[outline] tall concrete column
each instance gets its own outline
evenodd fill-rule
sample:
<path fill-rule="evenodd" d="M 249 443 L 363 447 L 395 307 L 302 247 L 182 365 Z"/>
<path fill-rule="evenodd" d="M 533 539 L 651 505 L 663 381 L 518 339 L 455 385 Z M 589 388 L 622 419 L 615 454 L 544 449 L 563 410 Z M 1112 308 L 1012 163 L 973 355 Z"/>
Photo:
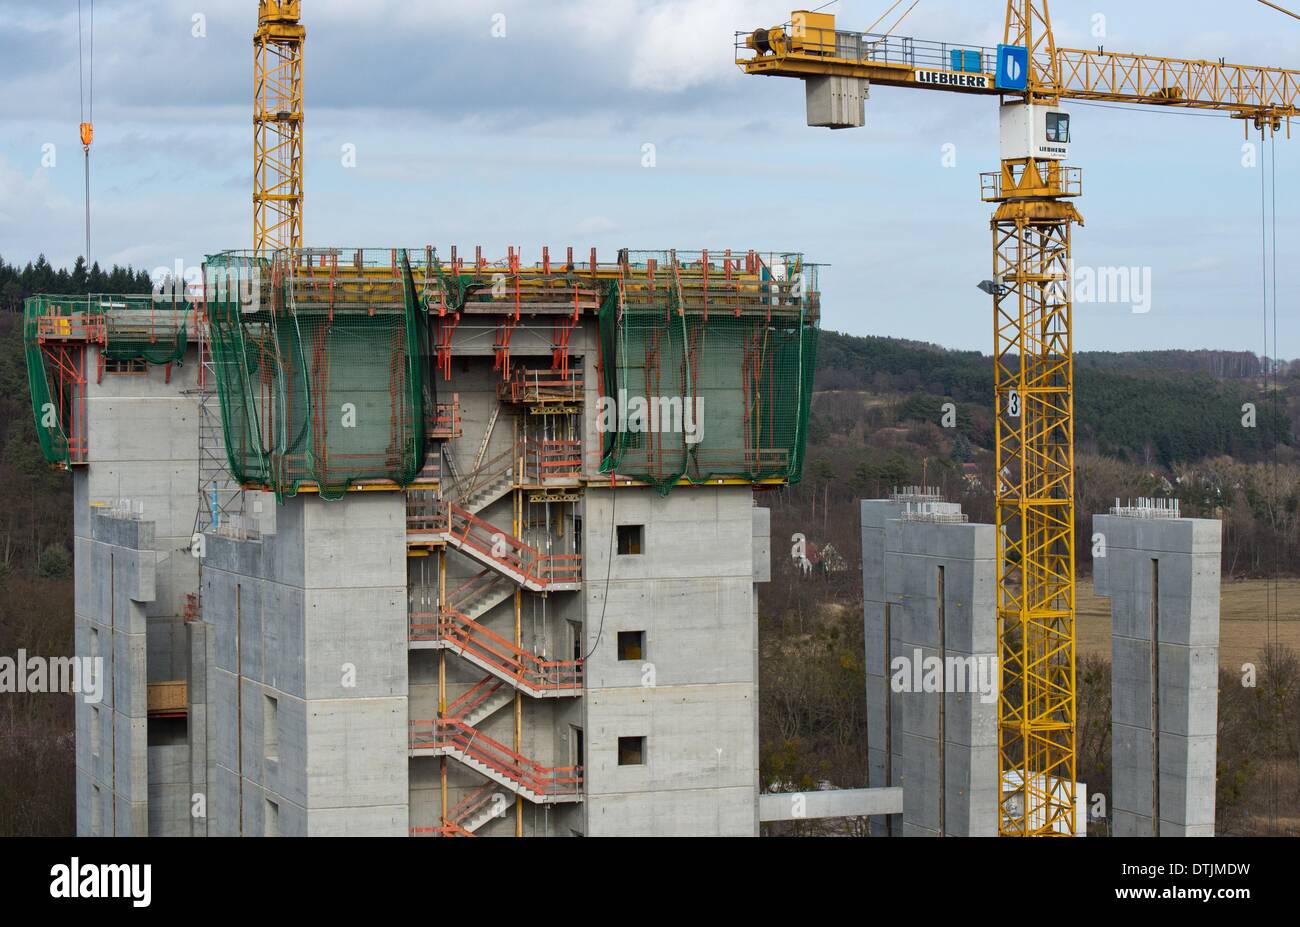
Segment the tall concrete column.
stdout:
<path fill-rule="evenodd" d="M 899 836 L 993 836 L 997 831 L 995 539 L 993 526 L 966 524 L 958 505 L 940 502 L 932 495 L 914 494 L 862 502 L 865 623 L 868 699 L 868 744 L 872 787 L 892 785 L 904 788 L 902 821 L 875 822 L 872 833 Z"/>
<path fill-rule="evenodd" d="M 1115 836 L 1214 836 L 1215 813 L 1221 522 L 1214 520 L 1167 517 L 1177 511 L 1139 504 L 1094 517 L 1094 528 L 1105 554 L 1093 558 L 1096 591 L 1112 601 L 1112 805 Z"/>

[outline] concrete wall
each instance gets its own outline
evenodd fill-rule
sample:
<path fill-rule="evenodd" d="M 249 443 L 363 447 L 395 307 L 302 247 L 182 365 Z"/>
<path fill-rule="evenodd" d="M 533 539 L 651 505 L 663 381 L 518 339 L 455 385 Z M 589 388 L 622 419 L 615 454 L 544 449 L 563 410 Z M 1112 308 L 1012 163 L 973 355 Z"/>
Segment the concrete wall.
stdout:
<path fill-rule="evenodd" d="M 873 833 L 897 836 L 991 836 L 997 833 L 996 645 L 996 555 L 994 526 L 898 520 L 903 506 L 885 499 L 862 502 L 863 558 L 869 752 L 871 787 L 903 787 L 903 820 L 873 821 Z"/>
<path fill-rule="evenodd" d="M 408 741 L 405 499 L 398 493 L 358 493 L 332 504 L 308 495 L 288 501 L 276 514 L 276 533 L 251 542 L 209 535 L 204 570 L 204 618 L 212 638 L 207 719 L 210 735 L 210 835 L 405 835 L 408 831 L 407 749 Z"/>
<path fill-rule="evenodd" d="M 587 772 L 584 834 L 591 836 L 755 835 L 757 831 L 757 627 L 755 619 L 752 491 L 747 487 L 678 488 L 664 498 L 650 489 L 586 490 L 584 508 L 584 596 L 586 604 L 587 692 L 584 701 Z M 643 554 L 610 556 L 610 532 L 620 525 L 643 526 Z M 641 660 L 618 661 L 618 631 L 644 631 L 645 649 Z M 618 765 L 618 738 L 645 737 L 642 765 Z"/>
<path fill-rule="evenodd" d="M 893 787 L 892 741 L 893 695 L 889 684 L 891 652 L 888 643 L 888 618 L 892 617 L 886 596 L 884 579 L 886 523 L 903 515 L 903 504 L 888 500 L 862 500 L 860 504 L 861 541 L 863 580 L 864 625 L 869 787 L 874 788 Z M 869 822 L 872 836 L 888 836 L 902 831 L 901 815 L 874 818 Z"/>
<path fill-rule="evenodd" d="M 192 349 L 183 364 L 171 368 L 149 367 L 144 373 L 106 373 L 91 378 L 87 388 L 88 465 L 73 472 L 76 648 L 81 657 L 98 650 L 112 679 L 104 702 L 94 710 L 79 698 L 76 710 L 78 833 L 136 835 L 179 832 L 181 799 L 188 796 L 188 761 L 148 746 L 147 683 L 187 679 L 183 618 L 186 595 L 197 590 L 197 564 L 187 553 L 197 509 L 198 410 L 196 400 L 185 392 L 196 383 L 197 357 Z M 105 517 L 129 499 L 131 519 Z M 96 371 L 99 362 L 92 347 L 86 369 Z"/>
<path fill-rule="evenodd" d="M 1097 592 L 1112 599 L 1112 789 L 1113 831 L 1116 836 L 1213 836 L 1215 819 L 1221 523 L 1213 520 L 1095 516 L 1093 529 L 1105 539 L 1105 556 L 1094 558 L 1094 579 Z"/>
<path fill-rule="evenodd" d="M 148 836 L 150 832 L 146 651 L 147 608 L 155 601 L 157 560 L 153 523 L 86 511 L 87 536 L 77 536 L 75 619 L 76 655 L 102 661 L 104 677 L 102 701 L 92 705 L 81 695 L 75 699 L 77 790 L 77 831 L 79 836 Z M 84 475 L 78 474 L 78 482 L 84 485 Z"/>

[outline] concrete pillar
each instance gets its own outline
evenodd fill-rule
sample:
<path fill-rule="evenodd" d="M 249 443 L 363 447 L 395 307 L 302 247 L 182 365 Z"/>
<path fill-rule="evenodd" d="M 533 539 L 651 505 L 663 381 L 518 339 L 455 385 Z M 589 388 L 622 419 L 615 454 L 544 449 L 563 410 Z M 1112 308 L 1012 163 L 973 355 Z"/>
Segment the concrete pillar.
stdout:
<path fill-rule="evenodd" d="M 1112 806 L 1114 836 L 1214 836 L 1215 809 L 1221 523 L 1216 520 L 1157 517 L 1147 509 L 1148 517 L 1128 515 L 1095 516 L 1094 529 L 1104 543 L 1104 556 L 1094 557 L 1094 581 L 1098 593 L 1112 598 Z"/>
<path fill-rule="evenodd" d="M 585 835 L 590 836 L 757 836 L 757 629 L 753 600 L 756 571 L 762 579 L 764 558 L 754 552 L 756 532 L 767 533 L 764 515 L 756 516 L 750 487 L 679 487 L 665 497 L 648 488 L 595 489 L 585 491 L 584 536 L 587 663 L 585 669 Z M 609 534 L 629 525 L 641 526 L 640 553 L 619 553 Z M 640 633 L 643 647 L 636 659 L 619 659 L 619 633 Z M 641 738 L 643 752 L 637 761 L 624 764 L 619 745 L 622 738 Z"/>
<path fill-rule="evenodd" d="M 889 684 L 891 655 L 888 645 L 888 625 L 889 607 L 886 602 L 884 577 L 885 561 L 885 527 L 887 522 L 901 517 L 905 508 L 902 503 L 889 500 L 862 500 L 860 504 L 863 581 L 864 625 L 869 788 L 885 788 L 894 786 L 891 759 L 892 728 L 891 723 L 892 693 Z M 901 834 L 902 822 L 901 815 L 871 818 L 870 829 L 872 836 L 889 836 L 896 832 Z"/>
<path fill-rule="evenodd" d="M 208 534 L 203 579 L 203 609 L 212 643 L 206 671 L 210 752 L 208 826 L 210 836 L 404 836 L 408 835 L 408 707 L 405 497 L 399 493 L 354 493 L 335 503 L 304 495 L 287 501 L 276 514 L 276 533 L 249 540 Z"/>
<path fill-rule="evenodd" d="M 190 836 L 207 836 L 206 800 L 208 776 L 207 670 L 209 637 L 207 624 L 197 620 L 186 622 L 185 627 L 190 657 L 187 713 L 188 719 L 187 729 L 190 766 L 191 803 L 194 796 L 204 796 L 203 814 L 195 815 L 191 806 L 190 821 Z"/>
<path fill-rule="evenodd" d="M 905 502 L 875 500 L 862 503 L 865 622 L 868 699 L 868 739 L 872 787 L 900 786 L 904 789 L 903 819 L 873 826 L 873 833 L 913 836 L 992 836 L 997 830 L 995 535 L 993 526 L 964 524 L 949 520 L 959 510 L 954 506 L 937 514 L 909 514 Z"/>

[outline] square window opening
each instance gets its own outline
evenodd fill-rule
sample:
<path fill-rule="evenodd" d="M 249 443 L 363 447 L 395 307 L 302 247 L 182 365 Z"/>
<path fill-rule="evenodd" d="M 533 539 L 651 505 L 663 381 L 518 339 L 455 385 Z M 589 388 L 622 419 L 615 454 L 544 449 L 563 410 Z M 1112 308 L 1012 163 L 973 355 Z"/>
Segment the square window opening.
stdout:
<path fill-rule="evenodd" d="M 617 530 L 617 555 L 641 555 L 643 551 L 643 525 L 618 525 Z"/>
<path fill-rule="evenodd" d="M 618 766 L 639 766 L 645 764 L 645 737 L 641 736 L 618 737 Z"/>
<path fill-rule="evenodd" d="M 618 661 L 639 661 L 644 659 L 644 641 L 645 631 L 619 631 L 617 636 Z"/>

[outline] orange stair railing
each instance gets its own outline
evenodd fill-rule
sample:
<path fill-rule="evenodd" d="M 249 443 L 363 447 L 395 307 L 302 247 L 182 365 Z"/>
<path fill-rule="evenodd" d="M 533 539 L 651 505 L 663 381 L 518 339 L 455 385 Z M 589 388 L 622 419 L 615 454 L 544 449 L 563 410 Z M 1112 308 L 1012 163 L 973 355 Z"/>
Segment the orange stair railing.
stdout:
<path fill-rule="evenodd" d="M 518 577 L 523 584 L 544 587 L 564 583 L 578 583 L 581 579 L 581 554 L 546 554 L 453 503 L 447 502 L 445 506 L 447 527 L 445 532 L 449 542 L 462 549 L 469 549 Z"/>
<path fill-rule="evenodd" d="M 433 613 L 413 612 L 410 617 L 409 636 L 412 641 L 444 643 L 466 656 L 476 658 L 502 678 L 534 691 L 581 690 L 583 683 L 583 665 L 581 661 L 557 661 L 545 660 L 462 614 L 448 608 L 438 621 Z M 474 705 L 466 705 L 462 711 L 447 711 L 454 716 L 460 716 Z M 479 701 L 486 698 L 488 693 L 484 693 Z"/>
<path fill-rule="evenodd" d="M 546 767 L 514 751 L 477 730 L 454 718 L 410 721 L 411 750 L 425 749 L 445 751 L 481 765 L 511 783 L 532 800 L 538 800 L 579 797 L 583 780 L 581 767 Z"/>

